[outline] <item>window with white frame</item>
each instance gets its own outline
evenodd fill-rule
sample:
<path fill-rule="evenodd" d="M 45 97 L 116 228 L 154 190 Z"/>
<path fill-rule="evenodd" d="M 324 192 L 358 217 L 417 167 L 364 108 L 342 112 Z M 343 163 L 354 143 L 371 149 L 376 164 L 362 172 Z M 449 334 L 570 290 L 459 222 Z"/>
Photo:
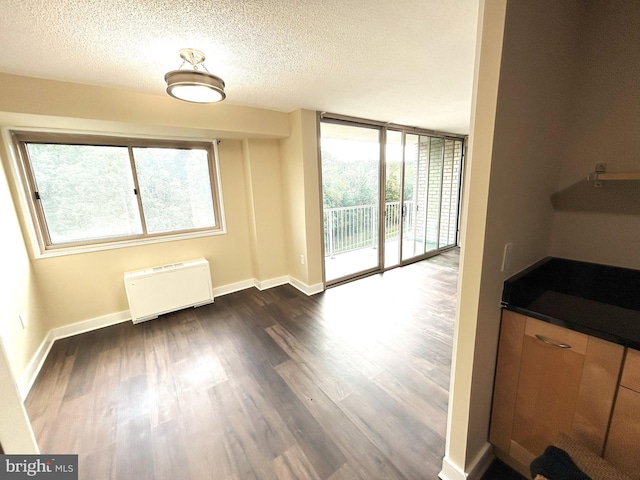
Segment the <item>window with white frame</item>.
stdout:
<path fill-rule="evenodd" d="M 154 140 L 68 134 L 57 134 L 34 132 L 11 132 L 18 151 L 37 234 L 44 250 L 107 244 L 202 232 L 219 232 L 223 230 L 215 155 L 212 142 Z"/>

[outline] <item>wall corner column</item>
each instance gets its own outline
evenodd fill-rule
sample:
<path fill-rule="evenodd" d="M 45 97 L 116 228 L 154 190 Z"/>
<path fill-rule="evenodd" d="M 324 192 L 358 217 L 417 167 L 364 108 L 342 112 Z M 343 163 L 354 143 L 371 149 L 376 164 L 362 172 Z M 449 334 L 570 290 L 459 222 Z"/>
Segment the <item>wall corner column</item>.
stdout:
<path fill-rule="evenodd" d="M 318 155 L 318 121 L 316 112 L 308 110 L 296 110 L 289 114 L 291 135 L 281 141 L 280 146 L 282 159 L 286 231 L 287 235 L 287 258 L 290 277 L 304 286 L 308 293 L 315 293 L 324 289 L 322 263 L 322 235 L 320 170 Z M 301 255 L 304 259 L 304 263 L 300 262 Z"/>
<path fill-rule="evenodd" d="M 442 470 L 439 476 L 444 480 L 479 479 L 493 458 L 486 428 L 491 405 L 472 405 L 476 390 L 486 390 L 487 386 L 479 368 L 493 368 L 492 364 L 480 366 L 477 361 L 478 335 L 478 325 L 481 321 L 483 291 L 482 287 L 491 164 L 506 11 L 507 0 L 482 0 L 479 5 L 477 41 L 469 144 L 465 180 L 465 192 L 461 233 L 463 232 L 456 322 L 455 327 L 445 453 Z"/>

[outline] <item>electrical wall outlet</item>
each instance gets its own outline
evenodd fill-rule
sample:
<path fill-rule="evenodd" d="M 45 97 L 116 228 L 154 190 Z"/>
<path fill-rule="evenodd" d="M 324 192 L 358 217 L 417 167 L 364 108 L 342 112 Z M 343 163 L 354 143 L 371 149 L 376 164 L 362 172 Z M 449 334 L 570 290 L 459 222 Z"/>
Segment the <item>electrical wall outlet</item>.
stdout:
<path fill-rule="evenodd" d="M 304 265 L 305 263 L 305 259 L 303 254 L 301 254 L 300 257 L 300 263 Z"/>

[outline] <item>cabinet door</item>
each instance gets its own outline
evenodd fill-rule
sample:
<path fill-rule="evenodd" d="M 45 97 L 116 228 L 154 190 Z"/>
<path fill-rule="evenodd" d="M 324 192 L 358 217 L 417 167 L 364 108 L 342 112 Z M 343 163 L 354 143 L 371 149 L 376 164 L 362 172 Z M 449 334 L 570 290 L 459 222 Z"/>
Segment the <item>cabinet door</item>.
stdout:
<path fill-rule="evenodd" d="M 589 336 L 579 392 L 573 419 L 570 436 L 579 441 L 599 456 L 603 456 L 606 437 L 608 429 L 625 348 L 620 345 Z"/>
<path fill-rule="evenodd" d="M 605 458 L 629 475 L 632 479 L 640 480 L 640 352 L 628 349 L 610 427 L 605 454 Z"/>
<path fill-rule="evenodd" d="M 508 452 L 519 462 L 527 465 L 547 447 L 555 442 L 560 432 L 570 432 L 579 391 L 588 340 L 588 336 L 527 317 L 522 349 L 522 354 L 512 433 L 512 443 Z"/>
<path fill-rule="evenodd" d="M 490 435 L 490 442 L 508 455 L 511 443 L 511 437 L 521 360 L 522 352 L 522 343 L 524 335 L 526 320 L 524 316 L 504 309 L 502 315 L 496 371 L 494 386 Z"/>
<path fill-rule="evenodd" d="M 640 351 L 629 348 L 626 355 L 624 369 L 620 380 L 620 384 L 636 392 L 640 392 Z"/>
<path fill-rule="evenodd" d="M 530 462 L 542 453 L 547 446 L 555 443 L 560 432 L 564 432 L 599 455 L 603 452 L 624 352 L 622 346 L 505 310 L 502 319 L 494 389 L 490 436 L 496 455 L 522 473 L 527 473 Z M 632 366 L 629 373 L 636 372 Z"/>

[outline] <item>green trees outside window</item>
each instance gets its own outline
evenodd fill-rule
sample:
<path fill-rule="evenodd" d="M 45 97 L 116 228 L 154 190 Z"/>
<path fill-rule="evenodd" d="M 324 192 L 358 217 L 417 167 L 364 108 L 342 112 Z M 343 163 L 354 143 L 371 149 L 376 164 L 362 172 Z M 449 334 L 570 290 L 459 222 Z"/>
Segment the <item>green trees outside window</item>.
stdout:
<path fill-rule="evenodd" d="M 212 143 L 154 141 L 71 135 L 66 136 L 26 132 L 14 133 L 14 138 L 20 152 L 30 196 L 37 216 L 37 225 L 46 248 L 57 248 L 71 245 L 101 243 L 196 231 L 221 229 L 218 192 Z"/>

